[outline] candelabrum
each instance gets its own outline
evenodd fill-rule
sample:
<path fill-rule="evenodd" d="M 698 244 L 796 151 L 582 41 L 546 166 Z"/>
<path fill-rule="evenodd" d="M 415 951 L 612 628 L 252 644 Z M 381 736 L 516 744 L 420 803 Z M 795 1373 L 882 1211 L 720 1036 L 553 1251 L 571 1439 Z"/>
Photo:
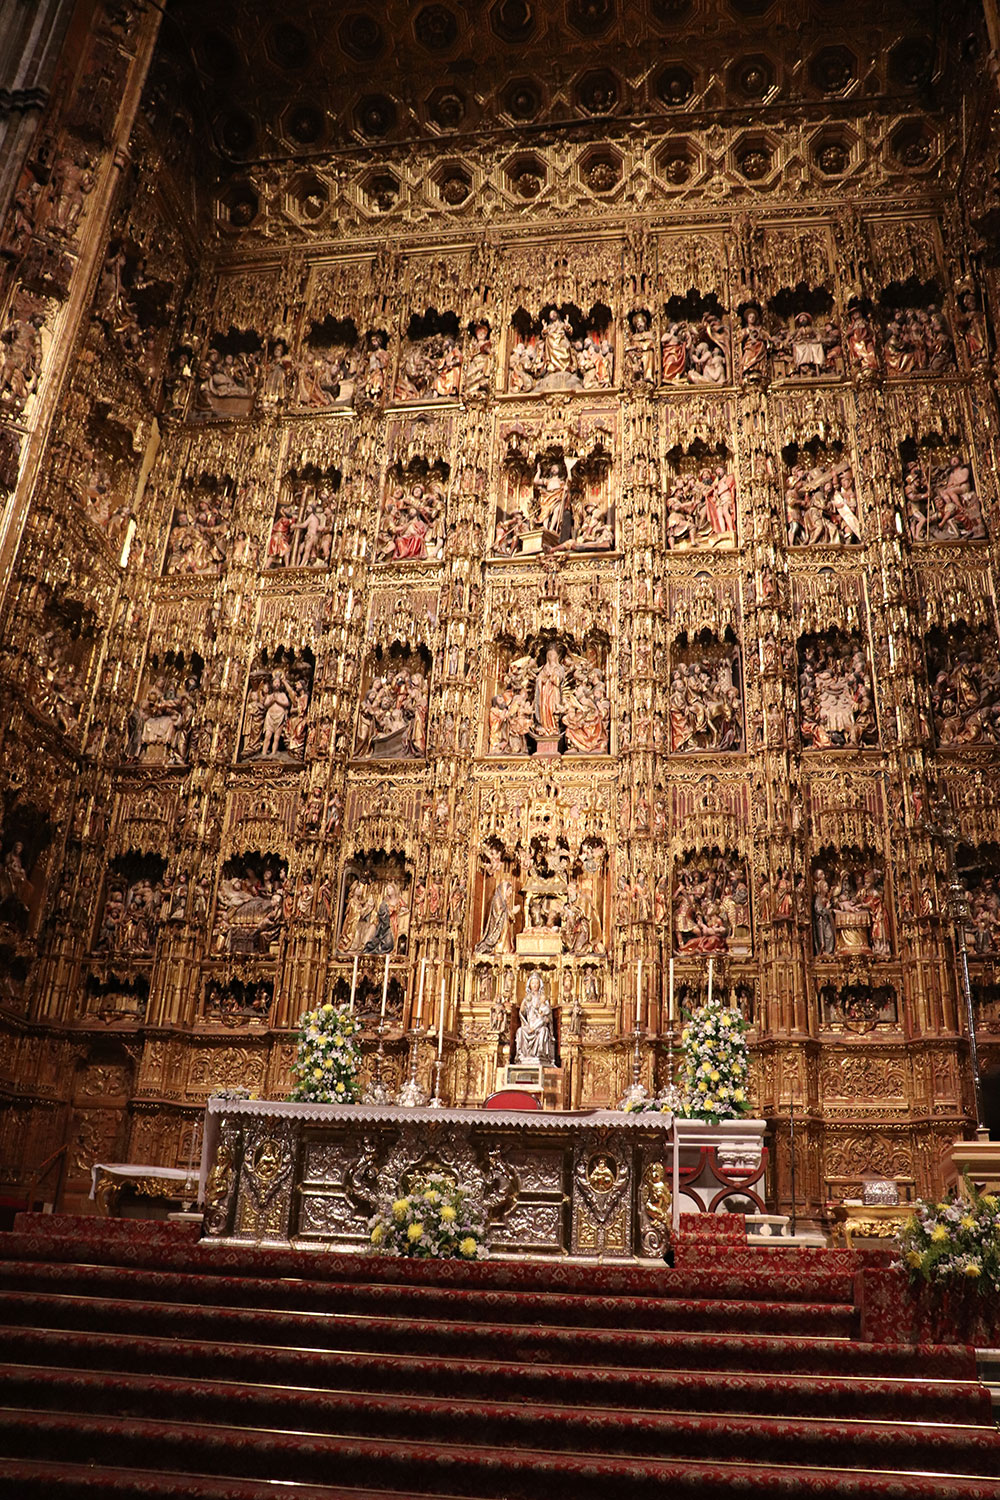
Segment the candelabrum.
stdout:
<path fill-rule="evenodd" d="M 644 1031 L 637 1014 L 633 1031 L 632 1082 L 622 1099 L 619 1107 L 624 1110 L 630 1108 L 644 1107 L 649 1102 L 649 1095 L 641 1082 L 642 1060 L 642 1042 Z"/>
<path fill-rule="evenodd" d="M 676 1114 L 680 1109 L 683 1102 L 683 1092 L 675 1080 L 673 1023 L 671 1020 L 668 1024 L 667 1039 L 667 1082 L 658 1095 L 658 1099 L 661 1105 Z"/>
<path fill-rule="evenodd" d="M 444 1066 L 443 1054 L 439 1053 L 433 1065 L 433 1095 L 430 1101 L 429 1108 L 445 1108 L 445 1102 L 441 1094 L 441 1089 Z"/>
<path fill-rule="evenodd" d="M 409 1044 L 408 1075 L 396 1098 L 396 1103 L 401 1106 L 411 1108 L 425 1106 L 428 1101 L 428 1094 L 418 1080 L 417 1073 L 419 1041 L 422 1033 L 419 1027 L 415 1027 L 410 1031 Z"/>
<path fill-rule="evenodd" d="M 968 895 L 958 872 L 957 849 L 961 834 L 951 804 L 946 796 L 940 796 L 935 811 L 935 816 L 924 820 L 921 830 L 942 846 L 945 855 L 947 879 L 947 912 L 951 923 L 959 989 L 964 1005 L 966 1027 L 969 1043 L 969 1053 L 977 1134 L 982 1139 L 988 1139 L 988 1129 L 985 1123 L 978 1052 L 975 1009 L 969 971 L 966 929 L 971 918 Z"/>
<path fill-rule="evenodd" d="M 378 1047 L 374 1058 L 373 1073 L 371 1081 L 363 1096 L 363 1102 L 373 1104 L 387 1104 L 392 1102 L 392 1091 L 383 1080 L 384 1046 L 385 1021 L 384 1016 L 380 1020 L 378 1028 Z"/>

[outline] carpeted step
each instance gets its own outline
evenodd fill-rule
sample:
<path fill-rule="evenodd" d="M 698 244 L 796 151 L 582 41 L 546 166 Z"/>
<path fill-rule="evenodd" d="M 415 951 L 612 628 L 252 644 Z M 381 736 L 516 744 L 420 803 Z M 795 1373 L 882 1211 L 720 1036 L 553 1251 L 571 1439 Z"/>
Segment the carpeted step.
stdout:
<path fill-rule="evenodd" d="M 944 1472 L 907 1473 L 738 1461 L 632 1457 L 622 1454 L 588 1454 L 418 1441 L 248 1429 L 236 1432 L 199 1424 L 10 1411 L 0 1411 L 0 1450 L 12 1458 L 73 1461 L 85 1452 L 89 1464 L 280 1480 L 286 1486 L 320 1484 L 334 1475 L 339 1484 L 407 1490 L 414 1496 L 449 1494 L 487 1500 L 550 1500 L 553 1494 L 573 1495 L 574 1500 L 606 1500 L 609 1494 L 661 1500 L 664 1493 L 693 1494 L 692 1479 L 699 1478 L 698 1496 L 754 1492 L 780 1495 L 935 1496 L 943 1500 L 995 1500 L 999 1484 L 991 1475 L 970 1476 Z"/>
<path fill-rule="evenodd" d="M 335 1485 L 296 1485 L 293 1496 L 281 1481 L 238 1480 L 186 1474 L 88 1467 L 78 1464 L 0 1458 L 0 1495 L 7 1500 L 412 1500 L 412 1492 L 365 1489 Z M 454 1500 L 454 1496 L 428 1495 L 423 1500 Z"/>
<path fill-rule="evenodd" d="M 531 1321 L 628 1327 L 669 1326 L 669 1304 L 675 1300 L 776 1301 L 843 1308 L 853 1306 L 854 1278 L 850 1275 L 768 1273 L 766 1269 L 734 1275 L 663 1269 L 657 1284 L 658 1295 L 648 1292 L 640 1296 L 612 1292 L 596 1295 L 574 1290 L 551 1291 L 385 1282 L 377 1277 L 380 1262 L 366 1261 L 369 1279 L 317 1280 L 309 1276 L 308 1257 L 300 1279 L 265 1280 L 258 1277 L 201 1275 L 196 1273 L 117 1266 L 47 1264 L 32 1260 L 0 1260 L 0 1290 L 47 1291 L 83 1296 L 113 1294 L 120 1298 L 323 1311 L 390 1311 L 397 1307 L 419 1315 L 433 1315 L 448 1307 L 463 1318 L 522 1318 L 528 1308 Z"/>
<path fill-rule="evenodd" d="M 158 1240 L 103 1233 L 101 1226 L 118 1220 L 79 1220 L 93 1229 L 83 1236 L 8 1233 L 0 1236 L 0 1267 L 7 1261 L 35 1261 L 40 1263 L 114 1265 L 192 1273 L 202 1277 L 247 1275 L 259 1279 L 290 1277 L 323 1280 L 419 1284 L 637 1295 L 662 1295 L 664 1279 L 672 1274 L 660 1262 L 592 1265 L 568 1264 L 556 1260 L 532 1261 L 435 1262 L 393 1257 L 373 1257 L 314 1249 L 221 1245 L 209 1240 L 193 1243 L 187 1238 Z M 890 1264 L 891 1254 L 882 1251 L 824 1250 L 802 1247 L 759 1249 L 707 1245 L 677 1252 L 687 1274 L 698 1275 L 700 1284 L 714 1288 L 721 1274 L 733 1281 L 748 1274 L 765 1284 L 777 1284 L 780 1278 L 816 1288 L 816 1301 L 824 1287 L 835 1284 L 842 1288 L 863 1264 Z"/>
<path fill-rule="evenodd" d="M 530 1302 L 521 1305 L 521 1316 L 512 1324 L 502 1321 L 408 1317 L 347 1312 L 315 1313 L 265 1308 L 234 1307 L 27 1292 L 0 1291 L 0 1325 L 39 1325 L 80 1329 L 102 1328 L 139 1334 L 172 1334 L 178 1337 L 206 1338 L 213 1330 L 219 1338 L 328 1347 L 332 1333 L 340 1347 L 390 1351 L 406 1345 L 422 1353 L 494 1351 L 503 1358 L 513 1339 L 525 1358 L 541 1357 L 538 1352 L 568 1336 L 600 1341 L 601 1356 L 619 1364 L 631 1341 L 654 1340 L 666 1333 L 714 1332 L 847 1339 L 855 1330 L 856 1316 L 853 1308 L 822 1304 L 679 1299 L 659 1305 L 656 1330 L 592 1326 L 580 1331 L 553 1323 L 529 1327 Z"/>
<path fill-rule="evenodd" d="M 3 1346 L 7 1358 L 26 1362 L 63 1364 L 96 1361 L 97 1368 L 142 1370 L 144 1360 L 156 1356 L 162 1363 L 147 1367 L 183 1375 L 196 1374 L 198 1360 L 211 1359 L 217 1350 L 237 1379 L 268 1379 L 267 1370 L 278 1365 L 289 1374 L 298 1367 L 304 1384 L 320 1384 L 315 1372 L 344 1356 L 371 1364 L 373 1352 L 382 1363 L 390 1358 L 415 1357 L 422 1361 L 479 1361 L 489 1369 L 494 1359 L 518 1365 L 565 1365 L 586 1369 L 602 1367 L 612 1373 L 629 1369 L 705 1371 L 767 1375 L 791 1374 L 927 1381 L 932 1370 L 934 1380 L 975 1380 L 975 1352 L 964 1346 L 896 1344 L 767 1336 L 697 1334 L 624 1335 L 624 1343 L 587 1330 L 540 1330 L 538 1340 L 517 1329 L 506 1329 L 499 1350 L 486 1347 L 475 1324 L 469 1326 L 468 1348 L 454 1347 L 424 1353 L 403 1338 L 404 1349 L 351 1350 L 340 1336 L 341 1320 L 328 1320 L 323 1341 L 305 1348 L 298 1339 L 283 1346 L 246 1339 L 230 1341 L 233 1329 L 209 1324 L 202 1339 L 187 1338 L 169 1330 L 152 1338 L 126 1327 L 119 1331 L 38 1326 L 29 1318 L 22 1326 L 5 1327 Z"/>
<path fill-rule="evenodd" d="M 823 1417 L 827 1419 L 979 1424 L 992 1422 L 992 1403 L 988 1389 L 975 1380 L 912 1380 L 881 1377 L 751 1374 L 744 1371 L 617 1369 L 425 1358 L 403 1355 L 372 1357 L 362 1354 L 260 1349 L 249 1346 L 189 1345 L 170 1340 L 131 1340 L 111 1335 L 67 1335 L 39 1330 L 14 1330 L 5 1345 L 9 1360 L 19 1356 L 23 1363 L 0 1365 L 0 1381 L 8 1391 L 29 1372 L 41 1405 L 51 1408 L 53 1401 L 40 1395 L 47 1384 L 56 1389 L 66 1382 L 98 1383 L 124 1378 L 142 1381 L 151 1370 L 159 1381 L 226 1383 L 238 1381 L 267 1388 L 317 1389 L 427 1396 L 454 1400 L 549 1401 L 561 1405 L 746 1415 Z"/>
<path fill-rule="evenodd" d="M 0 1408 L 157 1420 L 167 1410 L 171 1421 L 240 1429 L 292 1429 L 318 1436 L 350 1436 L 415 1441 L 431 1436 L 452 1445 L 493 1446 L 674 1459 L 698 1458 L 709 1452 L 718 1460 L 821 1465 L 835 1448 L 841 1468 L 885 1468 L 971 1474 L 1000 1472 L 1000 1435 L 991 1423 L 959 1425 L 793 1417 L 741 1416 L 599 1407 L 578 1408 L 549 1400 L 505 1402 L 349 1391 L 287 1389 L 230 1382 L 178 1381 L 156 1376 L 101 1376 L 0 1366 Z"/>

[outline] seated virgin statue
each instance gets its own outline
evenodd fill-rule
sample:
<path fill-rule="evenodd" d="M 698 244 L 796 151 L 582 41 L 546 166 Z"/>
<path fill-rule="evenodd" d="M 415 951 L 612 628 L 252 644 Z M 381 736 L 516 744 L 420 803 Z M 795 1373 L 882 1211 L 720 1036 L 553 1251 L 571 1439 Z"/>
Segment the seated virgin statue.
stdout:
<path fill-rule="evenodd" d="M 555 1061 L 555 1049 L 552 1008 L 546 996 L 541 974 L 536 969 L 529 977 L 523 1002 L 520 1008 L 520 1020 L 515 1039 L 515 1063 L 538 1062 L 546 1066 L 553 1066 Z"/>

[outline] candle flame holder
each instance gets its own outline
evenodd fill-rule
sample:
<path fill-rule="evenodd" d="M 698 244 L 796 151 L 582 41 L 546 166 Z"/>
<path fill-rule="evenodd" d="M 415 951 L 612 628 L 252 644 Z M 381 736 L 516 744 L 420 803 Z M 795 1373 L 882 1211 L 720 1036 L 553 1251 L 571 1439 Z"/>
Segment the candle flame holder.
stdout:
<path fill-rule="evenodd" d="M 649 1094 L 641 1082 L 642 1060 L 642 1039 L 646 1031 L 640 1023 L 637 1015 L 633 1033 L 632 1082 L 619 1104 L 620 1109 L 625 1110 L 630 1107 L 645 1106 L 649 1100 Z"/>
<path fill-rule="evenodd" d="M 415 1026 L 410 1032 L 409 1043 L 408 1076 L 396 1098 L 396 1103 L 402 1107 L 413 1108 L 425 1106 L 428 1101 L 428 1094 L 417 1079 L 418 1052 L 421 1029 Z"/>
<path fill-rule="evenodd" d="M 383 1071 L 385 1052 L 384 1048 L 385 1018 L 381 1017 L 378 1028 L 378 1047 L 375 1055 L 372 1080 L 363 1094 L 363 1102 L 373 1104 L 387 1104 L 393 1102 L 392 1092 L 383 1079 Z"/>

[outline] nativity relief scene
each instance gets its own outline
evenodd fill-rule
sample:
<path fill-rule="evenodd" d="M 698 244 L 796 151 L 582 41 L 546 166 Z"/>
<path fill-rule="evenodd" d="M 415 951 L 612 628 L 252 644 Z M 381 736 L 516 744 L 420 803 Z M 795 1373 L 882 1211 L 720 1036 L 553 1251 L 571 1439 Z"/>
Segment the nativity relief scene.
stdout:
<path fill-rule="evenodd" d="M 411 1133 L 519 1093 L 517 1130 L 603 1129 L 612 1143 L 580 1154 L 566 1136 L 567 1181 L 505 1210 L 508 1161 L 475 1160 L 505 1254 L 634 1258 L 695 1202 L 654 1174 L 660 1137 L 707 1121 L 684 1071 L 696 1017 L 726 1013 L 748 1049 L 742 1099 L 722 1130 L 767 1129 L 767 1175 L 731 1209 L 828 1232 L 867 1174 L 936 1195 L 950 1143 L 978 1128 L 967 1018 L 979 1018 L 979 1074 L 1000 1068 L 1000 719 L 997 161 L 992 41 L 982 17 L 941 29 L 899 0 L 852 21 L 786 0 L 520 6 L 295 7 L 170 0 L 169 7 L 87 0 L 73 35 L 80 54 L 30 105 L 0 197 L 0 1099 L 0 1196 L 90 1214 L 94 1162 L 197 1172 L 207 1112 L 271 1106 L 400 1113 Z M 301 1206 L 302 1244 L 365 1250 L 385 1156 Z M 297 1058 L 307 1016 L 330 1004 L 351 1043 L 350 1103 L 306 1097 Z M 265 1136 L 254 1188 L 215 1205 L 224 1240 L 269 1242 L 268 1171 L 285 1192 L 285 1123 Z"/>

